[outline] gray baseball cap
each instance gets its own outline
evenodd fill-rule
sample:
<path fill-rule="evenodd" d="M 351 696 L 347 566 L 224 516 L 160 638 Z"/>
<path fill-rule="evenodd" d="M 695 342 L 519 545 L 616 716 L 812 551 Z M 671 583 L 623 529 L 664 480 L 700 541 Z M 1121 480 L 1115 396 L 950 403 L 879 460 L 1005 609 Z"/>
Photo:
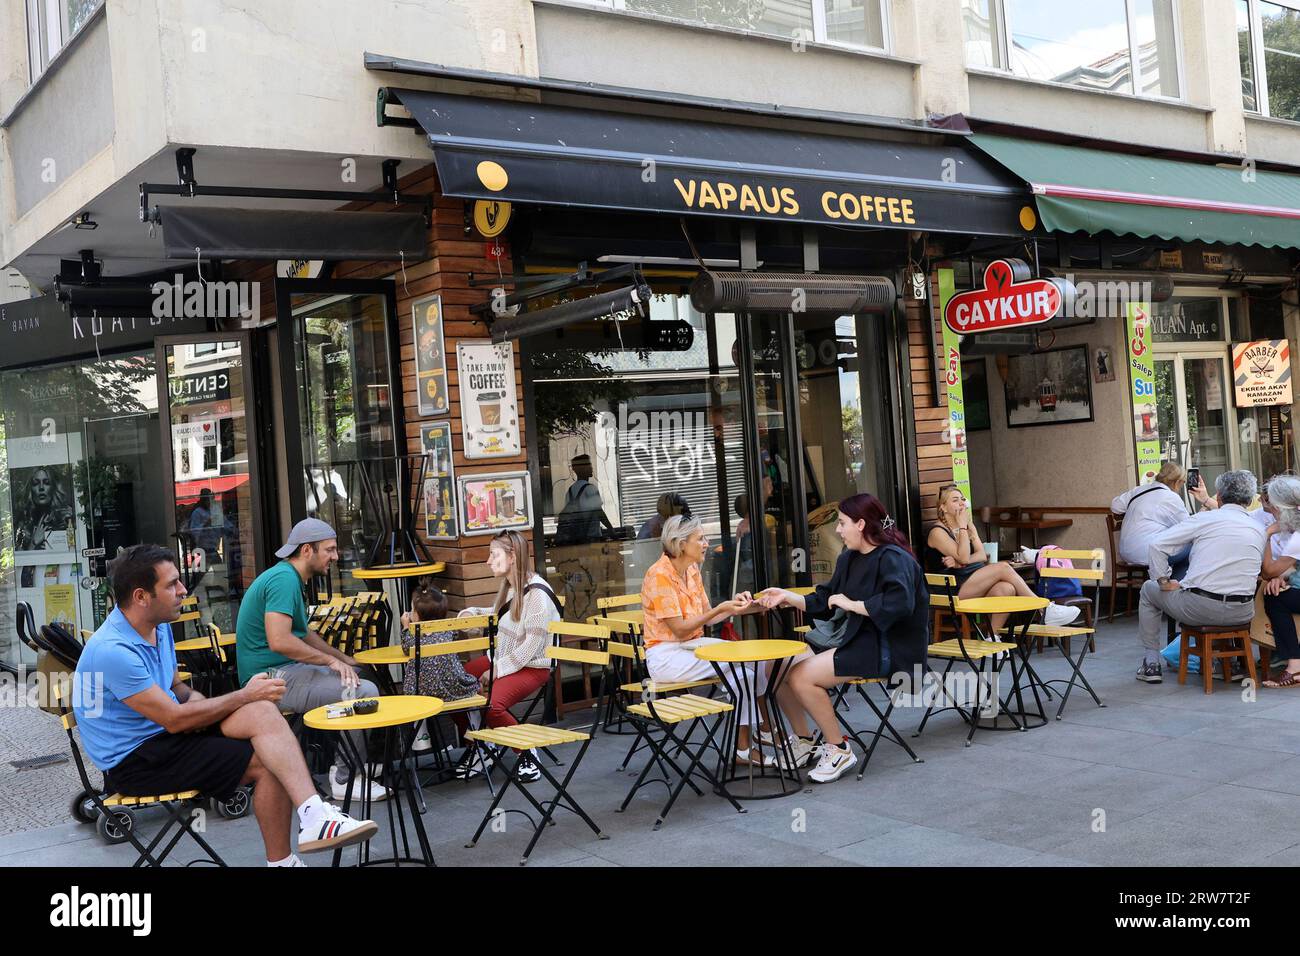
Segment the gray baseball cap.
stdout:
<path fill-rule="evenodd" d="M 291 530 L 284 546 L 275 552 L 278 558 L 286 559 L 293 555 L 301 545 L 337 538 L 335 530 L 328 523 L 316 518 L 306 518 L 295 524 Z"/>

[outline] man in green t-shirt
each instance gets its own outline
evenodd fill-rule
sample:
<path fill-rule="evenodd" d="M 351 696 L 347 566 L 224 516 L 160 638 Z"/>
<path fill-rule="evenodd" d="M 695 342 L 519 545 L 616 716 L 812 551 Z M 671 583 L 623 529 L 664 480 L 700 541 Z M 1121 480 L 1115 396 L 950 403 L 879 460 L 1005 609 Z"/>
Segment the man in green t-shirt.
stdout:
<path fill-rule="evenodd" d="M 330 646 L 316 632 L 309 629 L 304 587 L 311 578 L 327 574 L 331 564 L 338 559 L 337 534 L 325 521 L 309 517 L 294 525 L 284 546 L 275 553 L 282 561 L 259 575 L 242 598 L 236 629 L 237 660 L 240 683 L 245 684 L 256 674 L 271 672 L 285 681 L 285 694 L 278 704 L 283 711 L 301 714 L 344 699 L 379 696 L 375 683 L 358 677 L 356 660 Z M 346 796 L 350 774 L 348 768 L 337 763 L 329 771 L 333 797 L 342 801 Z M 371 800 L 387 798 L 387 788 L 372 783 Z M 355 731 L 353 738 L 357 753 L 365 753 L 364 734 Z"/>

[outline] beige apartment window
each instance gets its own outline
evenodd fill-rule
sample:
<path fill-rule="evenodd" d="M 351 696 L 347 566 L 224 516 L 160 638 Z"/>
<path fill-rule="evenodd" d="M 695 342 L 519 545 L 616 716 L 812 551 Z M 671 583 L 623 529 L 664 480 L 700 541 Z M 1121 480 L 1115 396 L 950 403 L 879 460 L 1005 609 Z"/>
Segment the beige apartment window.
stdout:
<path fill-rule="evenodd" d="M 622 12 L 650 14 L 706 26 L 735 29 L 784 39 L 833 44 L 854 48 L 884 51 L 888 49 L 888 26 L 885 0 L 583 0 L 594 5 Z"/>
<path fill-rule="evenodd" d="M 1300 120 L 1300 3 L 1253 0 L 1236 0 L 1237 29 L 1242 81 L 1243 105 L 1245 110 L 1288 120 Z"/>
<path fill-rule="evenodd" d="M 29 80 L 34 83 L 58 53 L 102 4 L 104 0 L 25 0 L 29 59 Z"/>
<path fill-rule="evenodd" d="M 1060 83 L 1089 89 L 1150 97 L 1181 98 L 1178 16 L 1174 0 L 1091 0 L 1087 3 L 1062 3 L 1057 0 L 962 0 L 966 61 L 970 67 L 1003 71 L 1030 79 Z"/>

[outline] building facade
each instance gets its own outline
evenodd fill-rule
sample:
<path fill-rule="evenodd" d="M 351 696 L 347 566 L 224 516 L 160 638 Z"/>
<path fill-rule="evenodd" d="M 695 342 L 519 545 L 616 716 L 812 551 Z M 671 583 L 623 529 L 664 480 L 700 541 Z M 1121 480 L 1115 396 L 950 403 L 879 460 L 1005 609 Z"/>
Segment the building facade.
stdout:
<path fill-rule="evenodd" d="M 0 264 L 9 267 L 0 359 L 5 434 L 0 456 L 0 618 L 25 599 L 41 618 L 94 628 L 104 611 L 103 561 L 122 543 L 160 539 L 176 545 L 207 618 L 226 627 L 242 592 L 294 519 L 317 513 L 339 528 L 345 561 L 331 588 L 353 588 L 347 569 L 405 556 L 439 559 L 453 607 L 481 603 L 494 588 L 483 562 L 491 532 L 513 526 L 531 532 L 542 570 L 581 619 L 599 596 L 637 589 L 664 514 L 687 508 L 704 521 L 713 545 L 704 570 L 711 594 L 820 579 L 835 551 L 824 524 L 831 501 L 871 490 L 917 540 L 956 464 L 976 505 L 1083 508 L 1060 542 L 1102 544 L 1096 510 L 1146 475 L 1152 454 L 1215 473 L 1247 466 L 1264 476 L 1295 466 L 1290 405 L 1248 406 L 1238 399 L 1234 344 L 1295 341 L 1300 94 L 1286 68 L 1300 9 L 1265 0 L 1105 0 L 1077 9 L 1031 0 L 431 0 L 422 4 L 326 5 L 307 19 L 291 4 L 4 1 L 0 13 Z M 950 362 L 941 324 L 945 292 L 977 288 L 996 259 L 1017 259 L 1075 289 L 1069 312 L 1004 347 L 972 331 Z M 1148 395 L 1130 373 L 1134 308 L 1152 362 Z M 769 277 L 723 295 L 704 275 Z M 962 414 L 954 420 L 948 383 L 964 380 Z M 12 640 L 0 662 L 13 667 L 24 651 Z"/>

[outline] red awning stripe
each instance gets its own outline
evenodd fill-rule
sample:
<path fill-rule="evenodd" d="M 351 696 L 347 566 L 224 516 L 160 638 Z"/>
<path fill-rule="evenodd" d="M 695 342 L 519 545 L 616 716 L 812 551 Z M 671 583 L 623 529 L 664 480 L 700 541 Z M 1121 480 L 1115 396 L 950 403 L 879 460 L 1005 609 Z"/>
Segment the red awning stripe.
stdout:
<path fill-rule="evenodd" d="M 1272 206 L 1128 192 L 1066 185 L 1031 183 L 1031 189 L 1034 194 L 1051 197 L 1081 199 L 1095 201 L 1164 207 L 1245 215 L 1255 215 L 1289 219 L 1300 219 L 1300 209 Z"/>

